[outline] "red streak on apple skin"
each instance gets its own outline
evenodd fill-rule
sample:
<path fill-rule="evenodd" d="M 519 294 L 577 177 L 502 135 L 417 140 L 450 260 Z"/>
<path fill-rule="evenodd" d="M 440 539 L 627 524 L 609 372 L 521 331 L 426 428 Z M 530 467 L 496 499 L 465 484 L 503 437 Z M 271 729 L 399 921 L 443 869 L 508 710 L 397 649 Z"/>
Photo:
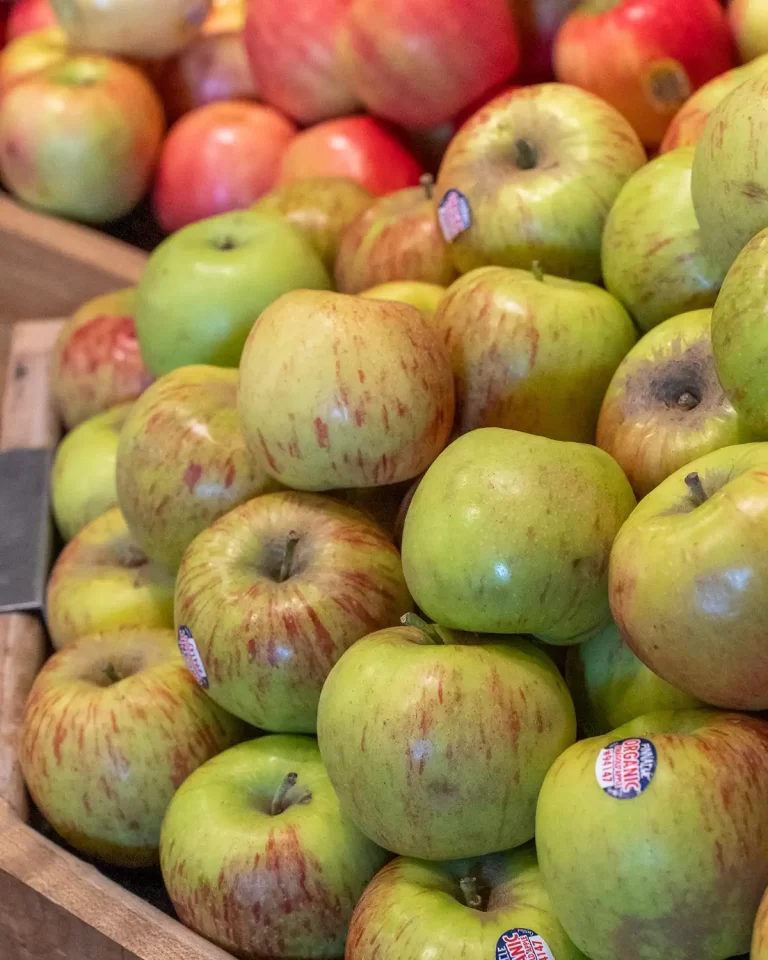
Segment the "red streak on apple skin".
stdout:
<path fill-rule="evenodd" d="M 236 470 L 234 464 L 230 463 L 227 469 L 225 476 L 225 486 L 227 489 L 231 487 L 235 479 L 236 475 Z"/>
<path fill-rule="evenodd" d="M 139 349 L 133 317 L 116 315 L 101 315 L 93 318 L 74 331 L 70 339 L 62 351 L 61 359 L 62 365 L 80 372 L 94 373 L 100 365 L 116 361 L 124 362 L 129 358 L 135 358 L 137 365 L 141 363 Z"/>
<path fill-rule="evenodd" d="M 277 470 L 277 464 L 267 444 L 262 432 L 258 430 L 259 441 L 270 468 L 273 470 Z"/>
<path fill-rule="evenodd" d="M 328 440 L 329 433 L 328 426 L 319 416 L 314 421 L 314 428 L 318 446 L 321 448 L 327 449 L 329 445 Z"/>
<path fill-rule="evenodd" d="M 187 487 L 190 492 L 192 492 L 202 476 L 202 466 L 199 464 L 190 464 L 185 471 L 183 478 L 183 482 Z"/>

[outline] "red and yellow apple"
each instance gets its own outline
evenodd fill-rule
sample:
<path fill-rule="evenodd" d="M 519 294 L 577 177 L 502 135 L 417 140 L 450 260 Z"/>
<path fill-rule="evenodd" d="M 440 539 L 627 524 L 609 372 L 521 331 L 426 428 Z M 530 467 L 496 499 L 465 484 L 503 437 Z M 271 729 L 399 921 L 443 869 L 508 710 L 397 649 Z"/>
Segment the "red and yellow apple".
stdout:
<path fill-rule="evenodd" d="M 69 43 L 63 30 L 56 26 L 24 35 L 8 43 L 0 53 L 0 97 L 4 95 L 13 85 L 47 67 L 65 60 L 70 54 Z"/>
<path fill-rule="evenodd" d="M 6 42 L 9 43 L 25 35 L 45 30 L 58 25 L 57 19 L 49 0 L 12 0 L 6 26 Z"/>

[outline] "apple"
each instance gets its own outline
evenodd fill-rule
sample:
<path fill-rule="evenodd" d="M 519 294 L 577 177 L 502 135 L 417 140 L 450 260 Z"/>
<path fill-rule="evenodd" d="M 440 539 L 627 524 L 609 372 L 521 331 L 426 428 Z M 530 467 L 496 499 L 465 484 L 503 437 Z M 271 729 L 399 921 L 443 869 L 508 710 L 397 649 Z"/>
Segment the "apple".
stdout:
<path fill-rule="evenodd" d="M 38 809 L 58 834 L 79 852 L 119 866 L 149 866 L 158 862 L 161 823 L 171 798 L 188 776 L 207 760 L 245 738 L 246 729 L 240 721 L 226 714 L 200 689 L 185 666 L 170 630 L 142 630 L 94 634 L 58 652 L 47 662 L 33 684 L 22 723 L 19 758 L 26 783 Z"/>
<path fill-rule="evenodd" d="M 113 508 L 85 526 L 59 555 L 48 582 L 46 602 L 46 620 L 53 645 L 57 650 L 90 634 L 130 629 L 172 629 L 175 576 L 162 566 L 149 560 L 132 537 L 119 508 Z"/>
<path fill-rule="evenodd" d="M 602 241 L 602 265 L 605 285 L 610 292 L 626 306 L 641 329 L 648 330 L 667 319 L 680 313 L 713 306 L 725 274 L 708 256 L 708 245 L 704 242 L 694 210 L 691 192 L 691 177 L 695 150 L 688 146 L 658 157 L 632 175 L 622 189 L 608 216 Z"/>
<path fill-rule="evenodd" d="M 434 326 L 450 351 L 457 392 L 456 429 L 462 434 L 480 427 L 504 427 L 561 440 L 593 443 L 600 405 L 612 375 L 638 338 L 629 315 L 616 299 L 596 286 L 541 274 L 537 267 L 533 272 L 492 266 L 469 271 L 449 288 L 435 316 Z"/>
<path fill-rule="evenodd" d="M 443 234 L 451 244 L 455 263 L 461 274 L 486 264 L 529 269 L 536 259 L 545 273 L 592 282 L 600 280 L 600 244 L 606 216 L 624 183 L 645 161 L 645 152 L 631 126 L 615 109 L 590 93 L 564 84 L 543 84 L 509 91 L 492 101 L 466 122 L 452 142 L 439 171 L 436 191 Z"/>
<path fill-rule="evenodd" d="M 236 404 L 238 374 L 235 370 L 199 365 L 185 366 L 157 380 L 132 407 L 121 433 L 117 459 L 117 486 L 119 502 L 133 536 L 148 556 L 175 571 L 188 544 L 203 530 L 241 502 L 279 487 L 248 457 L 238 419 Z"/>
<path fill-rule="evenodd" d="M 418 281 L 445 286 L 455 278 L 456 274 L 449 247 L 443 237 L 437 219 L 433 196 L 433 178 L 425 173 L 421 187 L 406 188 L 376 200 L 349 226 L 342 236 L 335 265 L 335 281 L 339 292 L 354 294 L 381 283 L 396 281 Z"/>
<path fill-rule="evenodd" d="M 538 867 L 534 845 L 530 844 L 515 850 L 472 859 L 435 863 L 400 857 L 382 869 L 367 888 L 352 916 L 345 960 L 367 960 L 379 951 L 381 956 L 448 957 L 461 955 L 466 960 L 520 960 L 555 957 L 559 960 L 586 960 L 569 939 L 555 916 Z"/>
<path fill-rule="evenodd" d="M 34 33 L 22 34 L 19 38 L 8 43 L 0 53 L 0 96 L 4 95 L 13 85 L 52 65 L 63 62 L 70 54 L 69 45 L 65 34 L 61 28 L 55 26 Z"/>
<path fill-rule="evenodd" d="M 357 116 L 320 123 L 300 133 L 290 144 L 284 156 L 280 179 L 284 183 L 311 177 L 345 176 L 357 181 L 377 197 L 410 186 L 417 185 L 424 171 L 422 166 L 385 125 L 371 117 Z"/>
<path fill-rule="evenodd" d="M 750 960 L 766 960 L 768 957 L 768 890 L 762 899 L 758 912 L 754 927 L 750 955 Z"/>
<path fill-rule="evenodd" d="M 153 195 L 153 207 L 156 218 L 166 232 L 174 232 L 191 223 L 229 211 L 246 209 L 275 185 L 286 148 L 296 134 L 294 125 L 275 110 L 258 104 L 237 101 L 210 104 L 191 111 L 172 127 L 162 148 Z"/>
<path fill-rule="evenodd" d="M 441 451 L 453 426 L 454 388 L 449 358 L 424 314 L 410 305 L 315 291 L 296 291 L 281 298 L 264 311 L 251 332 L 243 352 L 238 403 L 242 430 L 255 467 L 283 484 L 297 489 L 320 491 L 351 487 L 373 487 L 405 481 L 421 473 Z"/>
<path fill-rule="evenodd" d="M 520 637 L 463 635 L 407 617 L 414 624 L 375 632 L 348 648 L 331 672 L 320 696 L 317 728 L 320 751 L 343 810 L 372 841 L 399 854 L 434 861 L 479 856 L 520 845 L 533 838 L 536 799 L 548 767 L 576 739 L 575 711 L 563 679 L 548 656 Z"/>
<path fill-rule="evenodd" d="M 728 15 L 733 33 L 742 59 L 749 62 L 758 56 L 768 53 L 768 25 L 765 20 L 768 15 L 768 5 L 765 0 L 730 0 L 728 8 Z"/>
<path fill-rule="evenodd" d="M 119 61 L 97 56 L 72 56 L 48 67 L 15 84 L 0 100 L 0 173 L 7 187 L 25 202 L 44 211 L 94 223 L 104 223 L 128 213 L 143 196 L 153 173 L 164 130 L 162 103 L 149 82 L 139 70 Z"/>
<path fill-rule="evenodd" d="M 529 84 L 549 81 L 554 79 L 552 58 L 555 39 L 560 26 L 568 14 L 579 5 L 579 0 L 513 0 L 511 6 L 520 39 L 520 64 L 514 76 L 515 81 L 524 84 Z"/>
<path fill-rule="evenodd" d="M 6 26 L 6 42 L 10 43 L 25 35 L 45 30 L 58 25 L 57 19 L 49 0 L 16 0 L 11 3 Z"/>
<path fill-rule="evenodd" d="M 281 184 L 262 197 L 254 209 L 276 211 L 294 228 L 305 235 L 320 255 L 329 272 L 333 271 L 341 237 L 349 226 L 373 202 L 373 195 L 362 185 L 352 178 L 340 176 L 310 177 Z"/>
<path fill-rule="evenodd" d="M 748 950 L 753 920 L 768 880 L 768 808 L 757 800 L 768 788 L 768 724 L 755 718 L 700 710 L 660 711 L 638 718 L 604 736 L 581 741 L 564 752 L 549 770 L 539 797 L 536 819 L 536 839 L 541 873 L 556 914 L 572 941 L 593 960 L 614 960 L 625 942 L 637 957 L 664 957 L 670 960 L 720 960 Z"/>
<path fill-rule="evenodd" d="M 181 366 L 200 363 L 237 367 L 247 335 L 264 309 L 281 295 L 296 288 L 330 288 L 330 279 L 320 258 L 307 239 L 272 212 L 237 211 L 210 218 L 184 228 L 161 243 L 150 256 L 138 288 L 134 315 L 143 359 L 154 375 L 161 375 Z"/>
<path fill-rule="evenodd" d="M 708 309 L 689 312 L 665 321 L 645 335 L 620 364 L 605 395 L 597 428 L 597 445 L 610 454 L 623 469 L 639 500 L 679 468 L 710 451 L 755 439 L 743 424 L 722 389 L 715 370 L 710 333 L 712 311 Z"/>
<path fill-rule="evenodd" d="M 610 600 L 614 618 L 630 648 L 651 670 L 675 686 L 711 705 L 740 710 L 768 709 L 768 657 L 763 640 L 768 578 L 763 542 L 768 523 L 768 442 L 725 447 L 696 459 L 671 475 L 641 501 L 616 538 L 610 561 Z"/>
<path fill-rule="evenodd" d="M 378 284 L 361 292 L 360 296 L 366 299 L 389 300 L 410 304 L 431 317 L 435 314 L 446 293 L 446 287 L 434 284 L 416 281 L 394 281 Z"/>
<path fill-rule="evenodd" d="M 567 18 L 558 33 L 554 50 L 555 71 L 559 80 L 579 86 L 603 98 L 627 118 L 648 147 L 658 146 L 675 114 L 697 88 L 734 66 L 734 45 L 726 15 L 717 0 L 676 0 L 672 5 L 666 0 L 587 0 Z"/>
<path fill-rule="evenodd" d="M 548 643 L 568 645 L 610 622 L 608 598 L 608 560 L 614 538 L 636 503 L 631 487 L 616 462 L 603 451 L 587 444 L 567 443 L 500 428 L 482 428 L 459 437 L 434 462 L 420 482 L 406 515 L 402 547 L 403 567 L 407 584 L 416 603 L 430 618 L 450 628 L 484 632 L 532 634 Z"/>
<path fill-rule="evenodd" d="M 192 775 L 174 797 L 162 828 L 160 858 L 164 881 L 179 918 L 190 928 L 244 960 L 284 957 L 329 958 L 343 956 L 349 920 L 364 888 L 390 857 L 362 835 L 341 809 L 313 738 L 273 734 L 240 745 L 211 760 Z"/>

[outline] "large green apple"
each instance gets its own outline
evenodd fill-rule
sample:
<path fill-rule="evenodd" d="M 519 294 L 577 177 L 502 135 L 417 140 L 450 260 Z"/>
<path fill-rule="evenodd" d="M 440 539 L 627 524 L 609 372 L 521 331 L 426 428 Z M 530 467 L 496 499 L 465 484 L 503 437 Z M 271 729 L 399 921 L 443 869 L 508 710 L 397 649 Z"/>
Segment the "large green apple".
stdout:
<path fill-rule="evenodd" d="M 768 442 L 727 447 L 703 456 L 678 470 L 642 500 L 618 534 L 610 559 L 610 601 L 614 617 L 630 649 L 652 670 L 673 685 L 710 704 L 732 709 L 759 710 L 768 708 L 768 647 L 765 642 L 765 625 L 768 614 L 768 553 L 764 547 L 768 533 Z"/>
<path fill-rule="evenodd" d="M 597 283 L 601 278 L 600 247 L 606 216 L 627 178 L 647 160 L 641 142 L 626 119 L 602 99 L 571 85 L 548 83 L 519 88 L 497 97 L 475 114 L 454 137 L 440 167 L 436 191 L 444 234 L 452 246 L 455 264 L 461 273 L 489 264 L 528 269 L 536 259 L 546 273 Z"/>
<path fill-rule="evenodd" d="M 434 315 L 446 292 L 446 288 L 440 285 L 415 281 L 393 281 L 376 285 L 360 293 L 361 296 L 367 299 L 390 300 L 406 303 L 418 308 L 427 315 Z"/>
<path fill-rule="evenodd" d="M 160 855 L 163 878 L 178 915 L 186 925 L 244 960 L 296 957 L 318 960 L 343 957 L 348 924 L 361 893 L 390 856 L 363 836 L 341 809 L 322 762 L 315 740 L 308 737 L 271 735 L 237 746 L 204 765 L 185 782 L 172 801 L 162 828 Z"/>
<path fill-rule="evenodd" d="M 638 337 L 628 313 L 614 297 L 594 285 L 516 269 L 485 267 L 469 272 L 450 287 L 435 316 L 434 325 L 450 350 L 457 391 L 457 429 L 463 433 L 479 427 L 504 427 L 561 440 L 593 443 L 600 404 L 614 372 Z"/>
<path fill-rule="evenodd" d="M 343 654 L 325 682 L 318 710 L 318 740 L 323 759 L 343 809 L 372 840 L 398 854 L 432 860 L 479 856 L 517 846 L 533 838 L 536 798 L 549 765 L 576 739 L 575 711 L 563 679 L 548 656 L 521 637 L 465 635 L 405 618 L 416 625 L 382 630 L 359 641 Z"/>
<path fill-rule="evenodd" d="M 309 241 L 274 212 L 237 211 L 199 221 L 168 237 L 150 256 L 137 291 L 135 320 L 142 355 L 151 372 L 159 376 L 186 364 L 204 364 L 237 367 L 246 338 L 262 311 L 282 294 L 299 288 L 328 289 L 331 281 L 320 257 Z"/>
<path fill-rule="evenodd" d="M 622 189 L 608 216 L 602 242 L 602 266 L 606 288 L 625 305 L 641 329 L 648 330 L 672 316 L 713 305 L 726 272 L 709 259 L 694 210 L 691 192 L 691 174 L 695 152 L 693 147 L 685 147 L 659 157 L 633 174 Z"/>
<path fill-rule="evenodd" d="M 414 495 L 406 516 L 402 547 L 404 575 L 415 602 L 434 620 L 452 628 L 486 632 L 529 633 L 556 645 L 573 643 L 609 622 L 608 587 L 608 558 L 615 536 L 636 502 L 627 478 L 612 458 L 592 445 L 561 442 L 500 428 L 483 428 L 466 434 L 448 446 L 426 473 Z"/>
<path fill-rule="evenodd" d="M 365 891 L 352 917 L 345 960 L 366 960 L 378 956 L 401 960 L 415 960 L 430 957 L 484 960 L 587 960 L 570 940 L 557 919 L 542 880 L 533 844 L 515 850 L 472 860 L 458 860 L 440 864 L 400 857 L 382 869 Z"/>
<path fill-rule="evenodd" d="M 768 726 L 764 721 L 735 714 L 685 710 L 654 712 L 631 722 L 602 737 L 581 741 L 562 754 L 549 770 L 539 797 L 536 820 L 536 838 L 541 872 L 556 914 L 574 943 L 593 960 L 614 960 L 627 957 L 657 960 L 721 960 L 748 950 L 754 917 L 768 881 L 768 807 L 762 800 L 768 790 Z"/>

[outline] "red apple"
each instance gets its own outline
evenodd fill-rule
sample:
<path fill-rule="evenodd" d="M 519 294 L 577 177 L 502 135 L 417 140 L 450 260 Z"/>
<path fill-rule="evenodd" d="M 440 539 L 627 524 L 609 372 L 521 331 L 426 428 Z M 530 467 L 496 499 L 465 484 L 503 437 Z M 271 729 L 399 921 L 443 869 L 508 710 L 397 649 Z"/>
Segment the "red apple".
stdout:
<path fill-rule="evenodd" d="M 12 3 L 6 26 L 6 38 L 8 43 L 24 35 L 42 30 L 58 24 L 56 16 L 48 0 L 18 0 Z"/>
<path fill-rule="evenodd" d="M 520 40 L 521 61 L 514 79 L 523 84 L 545 82 L 553 79 L 552 51 L 557 31 L 566 17 L 578 4 L 580 0 L 512 0 L 512 8 Z"/>
<path fill-rule="evenodd" d="M 285 182 L 316 176 L 345 176 L 356 180 L 376 195 L 383 195 L 405 187 L 417 185 L 424 171 L 421 165 L 386 126 L 371 117 L 357 116 L 322 123 L 300 133 L 290 144 L 283 159 L 280 181 Z"/>
<path fill-rule="evenodd" d="M 193 222 L 229 211 L 248 208 L 275 185 L 284 153 L 296 132 L 292 122 L 270 107 L 240 101 L 210 104 L 192 111 L 174 125 L 163 147 L 153 197 L 154 212 L 164 231 L 173 232 Z"/>
<path fill-rule="evenodd" d="M 584 3 L 566 20 L 557 36 L 554 53 L 556 74 L 560 80 L 580 86 L 602 97 L 622 112 L 632 124 L 645 144 L 652 147 L 660 143 L 671 120 L 693 91 L 734 65 L 734 45 L 725 13 L 716 0 L 601 0 Z"/>
<path fill-rule="evenodd" d="M 24 35 L 8 43 L 0 55 L 0 96 L 13 85 L 23 79 L 47 67 L 62 61 L 69 55 L 69 45 L 64 31 L 57 27 L 51 27 L 43 30 Z"/>

